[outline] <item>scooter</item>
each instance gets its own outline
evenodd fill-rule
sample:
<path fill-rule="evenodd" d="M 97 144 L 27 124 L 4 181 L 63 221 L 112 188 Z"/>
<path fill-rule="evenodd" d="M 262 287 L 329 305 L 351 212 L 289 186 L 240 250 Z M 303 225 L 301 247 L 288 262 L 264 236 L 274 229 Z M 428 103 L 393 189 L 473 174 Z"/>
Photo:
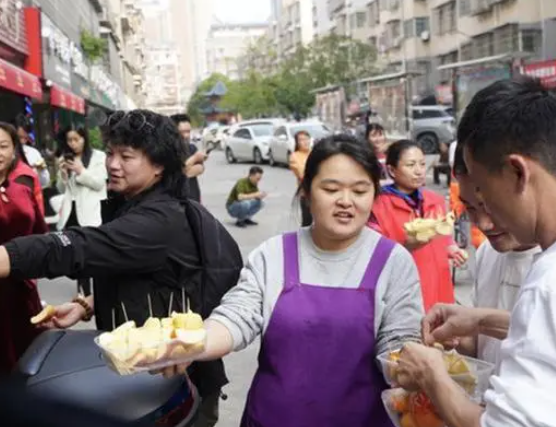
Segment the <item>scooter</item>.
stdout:
<path fill-rule="evenodd" d="M 166 379 L 159 375 L 152 375 L 145 373 L 127 376 L 121 376 L 109 369 L 93 339 L 101 332 L 90 330 L 49 330 L 38 336 L 19 361 L 16 374 L 23 380 L 28 390 L 34 393 L 73 404 L 77 406 L 116 418 L 130 424 L 147 423 L 154 426 L 171 427 L 185 427 L 192 426 L 200 403 L 200 398 L 196 389 L 187 378 L 182 376 Z"/>

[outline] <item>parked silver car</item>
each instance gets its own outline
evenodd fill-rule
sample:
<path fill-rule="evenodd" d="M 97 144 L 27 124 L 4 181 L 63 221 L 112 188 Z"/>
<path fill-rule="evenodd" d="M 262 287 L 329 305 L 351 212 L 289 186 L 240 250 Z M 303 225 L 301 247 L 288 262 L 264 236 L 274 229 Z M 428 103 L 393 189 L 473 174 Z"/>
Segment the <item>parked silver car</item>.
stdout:
<path fill-rule="evenodd" d="M 271 119 L 261 119 L 242 122 L 232 127 L 230 131 L 230 136 L 227 138 L 225 151 L 227 162 L 232 163 L 239 161 L 250 161 L 259 164 L 269 160 L 269 145 L 273 135 L 275 126 L 282 121 Z"/>
<path fill-rule="evenodd" d="M 451 143 L 455 138 L 456 131 L 455 128 L 455 119 L 449 113 L 446 107 L 440 106 L 411 106 L 412 116 L 412 136 L 421 146 L 426 154 L 435 154 L 439 152 L 440 143 Z"/>

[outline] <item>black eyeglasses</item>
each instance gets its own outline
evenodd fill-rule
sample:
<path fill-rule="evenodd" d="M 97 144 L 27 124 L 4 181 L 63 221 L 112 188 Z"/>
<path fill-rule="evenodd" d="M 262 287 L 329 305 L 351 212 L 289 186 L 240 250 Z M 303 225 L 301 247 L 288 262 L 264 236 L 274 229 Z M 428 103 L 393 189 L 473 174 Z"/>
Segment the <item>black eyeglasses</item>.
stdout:
<path fill-rule="evenodd" d="M 140 131 L 146 127 L 154 131 L 155 126 L 148 121 L 144 114 L 136 111 L 131 111 L 127 112 L 123 111 L 118 111 L 109 116 L 106 122 L 106 125 L 111 128 L 114 128 L 121 124 L 124 120 L 131 130 L 136 132 Z"/>

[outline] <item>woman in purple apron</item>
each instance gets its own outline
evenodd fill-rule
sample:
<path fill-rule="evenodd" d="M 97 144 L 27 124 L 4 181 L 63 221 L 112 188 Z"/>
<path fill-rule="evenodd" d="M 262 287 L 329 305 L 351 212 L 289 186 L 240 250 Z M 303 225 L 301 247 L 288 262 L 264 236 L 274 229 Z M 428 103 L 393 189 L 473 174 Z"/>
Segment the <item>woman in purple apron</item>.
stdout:
<path fill-rule="evenodd" d="M 241 426 L 249 427 L 391 427 L 379 396 L 386 386 L 376 360 L 377 355 L 402 345 L 404 341 L 418 339 L 420 320 L 423 314 L 421 295 L 416 267 L 409 252 L 365 226 L 380 177 L 381 168 L 370 147 L 359 143 L 352 136 L 339 135 L 323 140 L 316 145 L 308 159 L 305 175 L 300 190 L 309 200 L 314 221 L 311 227 L 268 240 L 251 253 L 238 285 L 227 294 L 207 322 L 208 338 L 204 360 L 218 358 L 232 351 L 244 348 L 263 334 L 258 368 L 250 390 Z"/>

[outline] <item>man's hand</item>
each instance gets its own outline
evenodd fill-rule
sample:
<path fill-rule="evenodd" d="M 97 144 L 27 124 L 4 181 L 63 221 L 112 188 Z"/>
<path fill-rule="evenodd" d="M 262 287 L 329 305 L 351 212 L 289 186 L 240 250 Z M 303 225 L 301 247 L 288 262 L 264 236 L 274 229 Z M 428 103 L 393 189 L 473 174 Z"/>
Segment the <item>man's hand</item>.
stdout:
<path fill-rule="evenodd" d="M 460 268 L 464 266 L 467 261 L 469 257 L 468 253 L 464 250 L 460 248 L 456 245 L 453 245 L 448 248 L 448 253 L 449 257 L 454 263 L 456 267 Z"/>
<path fill-rule="evenodd" d="M 448 375 L 445 366 L 442 352 L 436 348 L 431 347 L 427 347 L 421 344 L 410 342 L 405 344 L 401 352 L 400 358 L 398 361 L 397 374 L 396 378 L 398 385 L 407 390 L 426 390 L 426 383 L 437 375 Z"/>
<path fill-rule="evenodd" d="M 258 199 L 262 200 L 266 198 L 268 194 L 266 192 L 262 191 L 258 193 Z"/>
<path fill-rule="evenodd" d="M 480 309 L 471 308 L 455 305 L 441 304 L 437 304 L 429 311 L 422 321 L 422 337 L 425 344 L 432 345 L 437 342 L 452 347 L 457 347 L 461 337 L 467 337 L 479 335 L 479 328 L 482 317 L 482 313 Z"/>
<path fill-rule="evenodd" d="M 84 308 L 79 303 L 67 303 L 55 307 L 55 312 L 54 316 L 44 323 L 39 325 L 37 325 L 51 329 L 57 328 L 60 329 L 68 329 L 81 321 L 86 313 Z"/>

